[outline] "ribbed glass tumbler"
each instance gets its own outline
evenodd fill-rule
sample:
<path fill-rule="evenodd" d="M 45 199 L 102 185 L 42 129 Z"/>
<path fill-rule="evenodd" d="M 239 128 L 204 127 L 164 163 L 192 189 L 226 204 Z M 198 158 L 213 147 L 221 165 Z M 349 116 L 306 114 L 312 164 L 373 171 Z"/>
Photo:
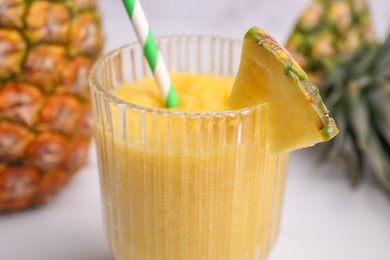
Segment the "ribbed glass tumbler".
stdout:
<path fill-rule="evenodd" d="M 95 134 L 97 145 L 104 218 L 108 240 L 116 259 L 185 260 L 197 259 L 210 260 L 266 259 L 277 235 L 284 187 L 287 154 L 273 155 L 268 151 L 267 128 L 267 106 L 262 104 L 239 110 L 204 113 L 173 112 L 142 107 L 124 101 L 112 95 L 111 91 L 125 83 L 133 82 L 151 75 L 143 54 L 143 49 L 137 44 L 131 44 L 108 54 L 100 59 L 95 66 L 90 76 L 94 115 Z M 222 75 L 236 75 L 242 42 L 224 38 L 204 36 L 176 36 L 159 38 L 157 42 L 170 71 Z"/>

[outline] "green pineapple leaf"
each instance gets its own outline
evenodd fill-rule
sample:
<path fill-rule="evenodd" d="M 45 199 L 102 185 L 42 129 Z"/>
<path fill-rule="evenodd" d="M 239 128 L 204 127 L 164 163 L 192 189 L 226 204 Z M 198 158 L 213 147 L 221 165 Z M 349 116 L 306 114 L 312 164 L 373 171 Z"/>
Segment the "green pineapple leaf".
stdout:
<path fill-rule="evenodd" d="M 334 116 L 340 131 L 339 136 L 333 140 L 322 145 L 322 158 L 340 158 L 345 161 L 350 179 L 353 185 L 359 184 L 367 174 L 373 174 L 384 189 L 390 192 L 390 32 L 383 43 L 375 46 L 369 45 L 362 46 L 359 50 L 338 61 L 328 75 L 322 90 L 324 100 L 330 110 L 334 112 Z"/>

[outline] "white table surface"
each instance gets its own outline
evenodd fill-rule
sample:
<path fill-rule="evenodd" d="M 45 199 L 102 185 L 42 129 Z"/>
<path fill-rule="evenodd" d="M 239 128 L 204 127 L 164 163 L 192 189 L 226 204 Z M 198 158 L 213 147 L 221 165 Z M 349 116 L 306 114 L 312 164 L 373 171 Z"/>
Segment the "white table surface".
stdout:
<path fill-rule="evenodd" d="M 351 189 L 343 173 L 341 163 L 317 167 L 311 149 L 294 153 L 291 157 L 280 236 L 269 260 L 390 260 L 390 198 L 380 191 L 373 180 L 369 180 L 357 189 Z M 21 213 L 5 215 L 0 215 L 0 260 L 109 260 L 113 259 L 106 242 L 103 231 L 101 215 L 98 173 L 94 147 L 92 147 L 89 164 L 73 180 L 67 188 L 48 205 Z M 192 33 L 199 34 L 215 34 L 240 38 L 248 28 L 254 25 L 260 26 L 271 32 L 277 39 L 284 42 L 298 14 L 308 1 L 304 0 L 214 0 L 180 1 L 169 0 L 161 1 L 143 0 L 143 4 L 148 16 L 155 35 Z M 120 0 L 101 0 L 106 36 L 106 49 L 110 50 L 135 39 Z M 378 34 L 383 38 L 390 20 L 390 0 L 371 0 Z"/>

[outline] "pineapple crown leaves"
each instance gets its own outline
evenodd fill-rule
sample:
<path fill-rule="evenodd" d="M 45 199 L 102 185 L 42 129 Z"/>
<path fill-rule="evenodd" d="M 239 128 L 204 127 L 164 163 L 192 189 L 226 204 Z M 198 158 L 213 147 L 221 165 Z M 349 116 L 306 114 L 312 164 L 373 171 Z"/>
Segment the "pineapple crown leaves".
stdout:
<path fill-rule="evenodd" d="M 384 42 L 375 46 L 369 45 L 363 46 L 354 53 L 337 62 L 335 66 L 328 74 L 323 90 L 323 96 L 328 106 L 334 114 L 341 134 L 336 138 L 323 146 L 324 158 L 332 158 L 341 156 L 348 163 L 348 171 L 353 185 L 359 184 L 367 170 L 375 174 L 379 182 L 386 190 L 390 191 L 390 74 L 390 32 Z"/>

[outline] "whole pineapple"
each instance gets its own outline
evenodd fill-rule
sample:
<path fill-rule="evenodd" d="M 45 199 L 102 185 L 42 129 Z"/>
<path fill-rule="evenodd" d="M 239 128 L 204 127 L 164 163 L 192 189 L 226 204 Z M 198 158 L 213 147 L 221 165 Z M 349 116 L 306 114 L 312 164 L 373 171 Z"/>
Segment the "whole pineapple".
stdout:
<path fill-rule="evenodd" d="M 50 1 L 34 0 L 0 0 L 0 212 L 22 208 L 45 202 L 66 184 L 75 171 L 83 165 L 87 157 L 91 134 L 91 111 L 87 77 L 93 62 L 101 52 L 102 44 L 102 35 L 99 15 L 96 0 L 54 0 Z"/>
<path fill-rule="evenodd" d="M 287 43 L 287 48 L 298 61 L 314 83 L 321 87 L 327 72 L 333 69 L 335 59 L 339 58 L 358 49 L 363 44 L 375 44 L 374 34 L 372 29 L 369 9 L 365 0 L 313 0 L 308 6 L 299 19 Z"/>
<path fill-rule="evenodd" d="M 365 174 L 374 174 L 383 188 L 390 192 L 390 67 L 390 33 L 384 42 L 376 47 L 368 46 L 363 46 L 357 51 L 335 65 L 334 69 L 328 74 L 322 93 L 327 105 L 332 111 L 340 129 L 340 133 L 338 137 L 323 146 L 324 158 L 342 158 L 348 164 L 348 172 L 354 185 L 358 184 L 363 178 Z"/>

